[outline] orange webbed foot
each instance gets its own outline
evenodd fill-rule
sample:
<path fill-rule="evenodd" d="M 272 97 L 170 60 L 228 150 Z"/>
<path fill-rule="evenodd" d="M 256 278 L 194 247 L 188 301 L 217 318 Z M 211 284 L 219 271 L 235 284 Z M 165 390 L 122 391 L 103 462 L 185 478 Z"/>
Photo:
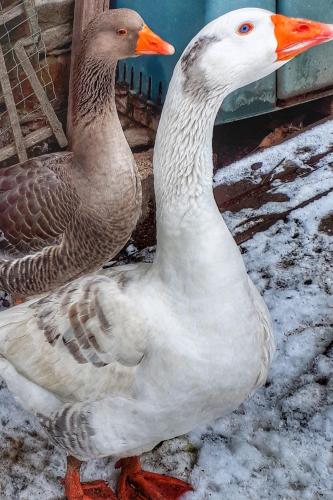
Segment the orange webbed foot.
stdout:
<path fill-rule="evenodd" d="M 116 496 L 113 491 L 108 485 L 107 482 L 100 480 L 95 481 L 82 483 L 81 484 L 84 495 L 84 500 L 92 499 L 95 500 L 116 500 Z"/>
<path fill-rule="evenodd" d="M 176 478 L 141 470 L 140 461 L 136 456 L 131 458 L 119 460 L 116 464 L 116 468 L 122 469 L 118 482 L 117 489 L 117 496 L 118 500 L 177 500 L 187 492 L 192 491 L 192 487 L 187 483 Z"/>
<path fill-rule="evenodd" d="M 73 457 L 67 457 L 67 469 L 64 481 L 65 489 L 65 493 L 67 500 L 117 500 L 117 498 L 113 491 L 105 481 L 100 480 L 89 482 L 81 483 L 80 478 L 80 470 L 81 462 Z"/>

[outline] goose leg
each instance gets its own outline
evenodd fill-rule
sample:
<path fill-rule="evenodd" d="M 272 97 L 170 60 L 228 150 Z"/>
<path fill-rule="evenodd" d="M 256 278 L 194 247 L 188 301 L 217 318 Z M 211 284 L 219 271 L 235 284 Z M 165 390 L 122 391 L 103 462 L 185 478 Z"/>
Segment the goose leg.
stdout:
<path fill-rule="evenodd" d="M 137 456 L 119 460 L 116 464 L 116 468 L 121 468 L 121 473 L 118 481 L 117 490 L 117 496 L 118 500 L 175 500 L 179 498 L 188 491 L 192 491 L 192 487 L 184 481 L 171 477 L 142 470 Z"/>
<path fill-rule="evenodd" d="M 80 478 L 80 470 L 81 462 L 77 459 L 71 456 L 67 457 L 67 468 L 64 481 L 65 489 L 65 493 L 67 500 L 116 500 L 116 497 L 113 491 L 109 487 L 106 482 L 102 480 L 84 483 L 81 483 Z"/>

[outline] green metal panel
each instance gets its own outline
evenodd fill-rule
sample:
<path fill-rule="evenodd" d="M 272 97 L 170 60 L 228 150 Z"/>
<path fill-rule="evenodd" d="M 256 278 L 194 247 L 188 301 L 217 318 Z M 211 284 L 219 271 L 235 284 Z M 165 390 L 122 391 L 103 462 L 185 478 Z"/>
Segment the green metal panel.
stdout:
<path fill-rule="evenodd" d="M 296 58 L 293 62 L 289 63 L 278 72 L 277 81 L 277 93 L 278 99 L 285 100 L 333 86 L 333 42 L 322 46 L 316 47 Z M 333 0 L 278 0 L 277 5 L 278 12 L 289 16 L 308 18 L 329 23 L 333 23 Z"/>
<path fill-rule="evenodd" d="M 176 52 L 174 56 L 145 56 L 121 61 L 119 65 L 120 71 L 120 80 L 124 79 L 131 84 L 133 92 L 141 93 L 155 102 L 160 98 L 164 100 L 171 77 L 175 66 L 184 48 L 192 38 L 203 26 L 205 15 L 205 0 L 170 0 L 166 1 L 156 0 L 112 0 L 110 5 L 114 8 L 130 8 L 136 10 L 144 19 L 150 28 L 175 46 Z"/>
<path fill-rule="evenodd" d="M 259 7 L 296 17 L 305 17 L 333 23 L 333 0 L 170 0 L 163 2 L 156 0 L 112 0 L 112 7 L 128 7 L 137 10 L 151 27 L 163 37 L 175 45 L 177 53 L 172 57 L 142 57 L 120 62 L 120 80 L 125 79 L 136 93 L 141 93 L 155 101 L 159 98 L 164 99 L 173 69 L 182 51 L 194 35 L 206 24 L 213 19 L 231 10 L 244 7 Z M 218 123 L 231 121 L 267 112 L 276 109 L 278 100 L 291 102 L 292 98 L 333 86 L 333 42 L 320 47 L 316 47 L 300 56 L 280 70 L 277 75 L 273 75 L 237 91 L 226 100 L 217 119 Z"/>
<path fill-rule="evenodd" d="M 222 109 L 217 118 L 217 123 L 227 122 L 268 112 L 275 109 L 276 101 L 276 76 L 273 74 L 240 90 L 235 92 L 224 101 Z M 206 23 L 234 9 L 249 7 L 256 7 L 263 8 L 276 12 L 276 0 L 258 0 L 254 1 L 248 0 L 212 0 L 206 2 L 206 8 L 205 19 Z"/>
<path fill-rule="evenodd" d="M 131 84 L 133 91 L 146 95 L 149 87 L 149 97 L 154 101 L 158 98 L 160 89 L 163 101 L 175 65 L 183 50 L 196 33 L 207 23 L 229 11 L 239 8 L 248 7 L 256 7 L 265 8 L 275 12 L 276 0 L 170 0 L 163 2 L 156 0 L 112 0 L 112 7 L 126 7 L 135 9 L 140 13 L 151 28 L 176 47 L 176 54 L 172 57 L 141 57 L 120 63 L 120 80 L 124 79 Z M 265 79 L 236 92 L 225 101 L 222 114 L 220 111 L 217 119 L 218 123 L 234 120 L 270 111 L 275 108 L 276 98 L 276 77 L 272 75 Z"/>

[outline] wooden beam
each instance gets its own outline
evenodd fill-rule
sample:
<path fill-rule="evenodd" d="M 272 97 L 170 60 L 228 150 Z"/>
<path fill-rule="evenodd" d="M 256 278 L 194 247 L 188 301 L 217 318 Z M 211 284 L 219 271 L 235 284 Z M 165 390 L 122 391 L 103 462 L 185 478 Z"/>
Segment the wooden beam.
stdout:
<path fill-rule="evenodd" d="M 4 99 L 13 133 L 15 144 L 15 148 L 20 162 L 23 162 L 27 160 L 27 155 L 23 139 L 23 135 L 21 130 L 18 116 L 15 102 L 11 86 L 8 75 L 5 61 L 1 45 L 0 46 L 0 82 L 3 94 Z"/>
<path fill-rule="evenodd" d="M 0 15 L 0 25 L 2 25 L 7 23 L 13 19 L 14 19 L 24 13 L 24 8 L 20 0 L 15 2 L 10 6 L 8 7 L 3 9 Z"/>
<path fill-rule="evenodd" d="M 41 38 L 41 32 L 38 21 L 37 12 L 37 11 L 35 7 L 34 0 L 25 0 L 24 3 L 24 8 L 30 28 L 30 31 L 33 38 L 33 42 L 38 46 L 39 49 L 39 45 Z"/>
<path fill-rule="evenodd" d="M 67 122 L 67 136 L 71 147 L 72 131 L 72 96 L 73 76 L 76 60 L 80 50 L 80 44 L 83 32 L 89 22 L 102 12 L 109 8 L 109 0 L 75 0 L 74 14 L 71 56 L 70 81 L 69 84 L 68 107 Z"/>
<path fill-rule="evenodd" d="M 60 147 L 64 147 L 67 146 L 68 142 L 63 130 L 62 126 L 45 92 L 45 91 L 36 74 L 29 58 L 24 47 L 24 42 L 20 39 L 14 46 L 14 48 L 16 55 L 19 60 L 22 67 L 39 102 L 43 112 L 46 116 L 56 138 Z"/>
<path fill-rule="evenodd" d="M 46 126 L 39 129 L 27 135 L 23 138 L 25 148 L 28 148 L 52 136 L 53 132 L 51 128 Z M 16 148 L 15 144 L 10 144 L 0 149 L 0 162 L 10 158 L 16 155 Z"/>

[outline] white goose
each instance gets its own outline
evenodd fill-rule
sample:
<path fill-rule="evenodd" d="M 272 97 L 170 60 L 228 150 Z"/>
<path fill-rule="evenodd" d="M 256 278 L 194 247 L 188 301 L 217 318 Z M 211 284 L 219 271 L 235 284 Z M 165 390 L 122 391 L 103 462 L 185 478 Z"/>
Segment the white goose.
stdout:
<path fill-rule="evenodd" d="M 65 484 L 67 498 L 116 498 L 104 482 L 80 484 L 78 460 L 109 456 L 131 457 L 151 449 L 161 441 L 187 432 L 197 426 L 233 410 L 257 387 L 264 382 L 273 352 L 273 339 L 268 312 L 262 299 L 247 275 L 241 255 L 216 206 L 212 192 L 212 134 L 215 116 L 223 99 L 233 90 L 268 75 L 296 55 L 310 47 L 333 38 L 333 26 L 285 17 L 260 9 L 242 9 L 218 18 L 203 29 L 188 46 L 176 67 L 162 115 L 155 148 L 154 165 L 157 206 L 158 245 L 154 264 L 120 267 L 103 276 L 96 274 L 81 278 L 42 299 L 30 301 L 0 314 L 0 372 L 18 401 L 26 408 L 37 415 L 55 443 L 77 459 L 69 458 Z M 137 458 L 121 460 L 122 471 L 118 485 L 118 499 L 150 498 L 155 500 L 177 498 L 191 487 L 181 481 L 141 471 Z"/>

